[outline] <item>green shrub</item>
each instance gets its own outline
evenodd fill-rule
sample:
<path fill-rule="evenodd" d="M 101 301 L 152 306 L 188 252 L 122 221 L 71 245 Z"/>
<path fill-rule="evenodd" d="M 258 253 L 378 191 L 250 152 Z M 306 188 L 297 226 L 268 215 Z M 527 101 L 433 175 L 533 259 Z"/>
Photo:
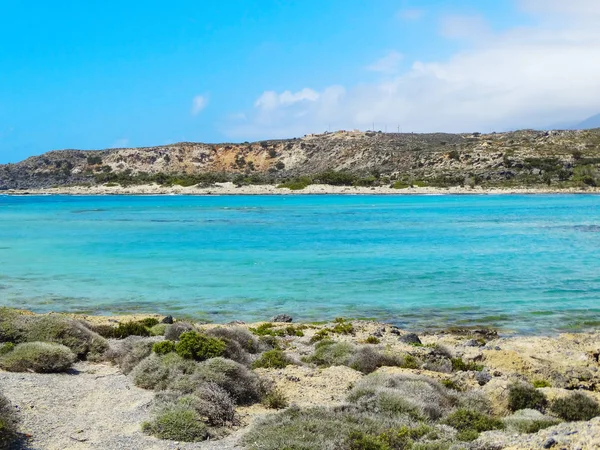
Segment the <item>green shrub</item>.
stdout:
<path fill-rule="evenodd" d="M 182 379 L 186 380 L 194 373 L 197 367 L 195 362 L 181 357 L 175 353 L 169 353 L 163 356 L 153 353 L 144 359 L 131 370 L 131 378 L 136 386 L 146 389 L 164 390 L 169 389 L 177 389 L 180 385 L 183 386 Z M 195 389 L 196 385 L 192 388 L 188 389 L 179 389 L 188 393 Z"/>
<path fill-rule="evenodd" d="M 482 371 L 484 367 L 474 362 L 468 361 L 470 362 L 466 362 L 461 358 L 451 358 L 452 368 L 455 371 Z"/>
<path fill-rule="evenodd" d="M 116 338 L 121 339 L 125 338 L 129 336 L 150 336 L 150 330 L 143 323 L 139 322 L 130 321 L 125 323 L 119 323 L 117 327 L 114 329 L 112 337 Z"/>
<path fill-rule="evenodd" d="M 18 424 L 18 418 L 15 409 L 7 398 L 0 392 L 0 449 L 4 449 L 17 448 L 16 443 L 18 436 L 17 430 Z"/>
<path fill-rule="evenodd" d="M 255 354 L 259 352 L 259 343 L 255 336 L 246 329 L 239 327 L 218 327 L 207 331 L 206 334 L 213 337 L 219 338 L 223 340 L 228 340 L 237 342 L 247 352 L 251 354 Z"/>
<path fill-rule="evenodd" d="M 223 355 L 227 345 L 221 339 L 209 337 L 194 331 L 189 331 L 181 334 L 179 342 L 176 343 L 175 351 L 182 357 L 188 359 L 193 359 L 197 361 L 201 361 Z"/>
<path fill-rule="evenodd" d="M 322 341 L 329 338 L 329 330 L 327 329 L 323 329 L 318 331 L 317 331 L 310 340 L 310 343 L 314 343 Z"/>
<path fill-rule="evenodd" d="M 0 357 L 0 367 L 5 370 L 13 372 L 20 372 L 31 371 L 41 373 L 52 373 L 63 372 L 69 369 L 72 365 L 76 358 L 72 351 L 68 347 L 59 344 L 42 342 L 29 342 L 16 345 L 12 351 Z"/>
<path fill-rule="evenodd" d="M 564 398 L 560 398 L 553 401 L 550 408 L 551 412 L 562 419 L 569 422 L 578 421 L 588 421 L 595 417 L 600 416 L 600 405 L 592 398 L 580 392 L 575 392 Z"/>
<path fill-rule="evenodd" d="M 369 344 L 376 345 L 381 343 L 380 339 L 374 336 L 369 336 L 365 339 L 364 343 Z"/>
<path fill-rule="evenodd" d="M 176 344 L 172 341 L 165 340 L 160 342 L 155 343 L 152 347 L 152 351 L 157 354 L 164 355 L 175 351 Z"/>
<path fill-rule="evenodd" d="M 145 422 L 142 426 L 143 431 L 156 437 L 161 439 L 182 441 L 185 442 L 195 442 L 205 440 L 208 435 L 208 430 L 206 425 L 202 422 L 199 414 L 191 406 L 176 405 L 159 410 L 150 422 Z"/>
<path fill-rule="evenodd" d="M 335 321 L 335 325 L 329 330 L 332 332 L 338 334 L 352 334 L 354 331 L 353 325 L 342 318 L 336 318 Z"/>
<path fill-rule="evenodd" d="M 285 336 L 285 331 L 282 329 L 274 329 L 275 325 L 271 323 L 264 323 L 255 328 L 249 328 L 250 332 L 258 336 L 274 336 L 281 337 Z"/>
<path fill-rule="evenodd" d="M 512 415 L 503 419 L 504 422 L 509 429 L 513 429 L 521 433 L 536 433 L 541 430 L 560 423 L 560 420 L 547 416 L 536 410 L 519 410 Z"/>
<path fill-rule="evenodd" d="M 456 382 L 450 379 L 445 379 L 441 381 L 441 384 L 445 386 L 446 388 L 460 392 L 462 389 Z"/>
<path fill-rule="evenodd" d="M 371 347 L 361 347 L 354 353 L 348 362 L 348 366 L 365 374 L 369 374 L 381 367 L 388 366 L 401 366 L 403 362 L 399 357 L 384 354 Z"/>
<path fill-rule="evenodd" d="M 411 187 L 411 185 L 403 181 L 395 181 L 391 186 L 391 188 L 396 189 L 406 189 Z"/>
<path fill-rule="evenodd" d="M 147 328 L 151 328 L 155 326 L 160 324 L 160 322 L 158 319 L 154 318 L 146 318 L 138 321 L 138 323 L 146 327 Z"/>
<path fill-rule="evenodd" d="M 285 395 L 278 389 L 273 389 L 266 394 L 262 400 L 262 404 L 266 407 L 272 409 L 283 409 L 287 407 L 289 403 Z"/>
<path fill-rule="evenodd" d="M 14 349 L 15 345 L 15 344 L 11 342 L 6 342 L 8 343 L 1 344 L 0 347 L 0 356 L 4 355 L 10 352 Z"/>
<path fill-rule="evenodd" d="M 517 383 L 509 386 L 509 396 L 508 407 L 512 412 L 524 409 L 532 409 L 544 412 L 548 403 L 545 394 L 531 386 L 523 383 Z"/>
<path fill-rule="evenodd" d="M 445 419 L 444 423 L 456 429 L 459 433 L 457 437 L 459 440 L 466 441 L 476 440 L 480 432 L 500 429 L 504 429 L 504 424 L 503 422 L 488 415 L 475 411 L 464 409 L 459 409 L 450 415 Z"/>
<path fill-rule="evenodd" d="M 273 350 L 267 351 L 262 354 L 259 359 L 255 361 L 252 365 L 253 368 L 262 368 L 281 369 L 286 367 L 291 363 L 283 351 L 275 349 Z"/>
<path fill-rule="evenodd" d="M 374 436 L 360 431 L 351 431 L 347 441 L 346 445 L 349 450 L 392 450 L 392 448 L 378 436 Z"/>
<path fill-rule="evenodd" d="M 313 183 L 312 179 L 309 177 L 301 177 L 291 180 L 287 181 L 277 186 L 279 188 L 287 188 L 291 190 L 302 190 Z"/>
<path fill-rule="evenodd" d="M 418 420 L 425 418 L 437 420 L 456 406 L 457 402 L 456 394 L 450 391 L 432 379 L 414 375 L 397 375 L 374 373 L 359 380 L 348 395 L 348 401 L 370 411 L 376 411 L 393 416 L 408 415 Z"/>
<path fill-rule="evenodd" d="M 73 320 L 67 317 L 54 314 L 41 316 L 35 315 L 23 314 L 9 308 L 0 308 L 0 342 L 22 343 L 27 342 L 51 342 L 68 346 L 80 359 L 98 359 L 108 348 L 108 343 L 101 336 L 89 329 L 86 325 L 79 321 Z"/>
<path fill-rule="evenodd" d="M 314 353 L 307 358 L 306 361 L 317 365 L 323 367 L 347 365 L 356 349 L 352 344 L 348 343 L 336 342 L 329 340 L 325 340 L 316 344 Z"/>
<path fill-rule="evenodd" d="M 535 380 L 533 383 L 533 387 L 537 389 L 542 388 L 551 387 L 551 383 L 545 380 Z"/>
<path fill-rule="evenodd" d="M 167 324 L 159 323 L 149 328 L 150 335 L 153 336 L 164 336 L 168 326 Z"/>
<path fill-rule="evenodd" d="M 229 393 L 236 403 L 242 405 L 248 405 L 260 401 L 263 395 L 263 389 L 258 375 L 243 365 L 233 361 L 219 357 L 204 361 L 197 365 L 196 369 L 191 378 L 192 385 L 200 385 L 206 383 L 215 383 Z"/>

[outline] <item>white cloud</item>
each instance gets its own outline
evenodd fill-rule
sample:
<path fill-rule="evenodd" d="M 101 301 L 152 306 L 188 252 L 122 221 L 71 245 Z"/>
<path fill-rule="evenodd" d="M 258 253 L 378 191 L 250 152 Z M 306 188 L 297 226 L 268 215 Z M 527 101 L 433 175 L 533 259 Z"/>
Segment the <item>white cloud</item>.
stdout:
<path fill-rule="evenodd" d="M 191 114 L 193 115 L 197 115 L 207 107 L 208 103 L 208 98 L 202 95 L 198 95 L 193 98 L 192 103 Z"/>
<path fill-rule="evenodd" d="M 404 56 L 396 51 L 390 51 L 387 55 L 372 64 L 367 67 L 368 70 L 385 74 L 393 74 L 398 72 L 399 65 Z"/>
<path fill-rule="evenodd" d="M 403 9 L 398 12 L 396 16 L 399 19 L 405 21 L 417 21 L 421 19 L 425 14 L 425 11 L 420 9 Z"/>
<path fill-rule="evenodd" d="M 229 131 L 232 136 L 247 137 L 286 137 L 331 129 L 371 128 L 374 121 L 377 129 L 402 127 L 404 131 L 443 131 L 454 132 L 503 130 L 515 128 L 540 128 L 559 123 L 575 122 L 600 112 L 600 27 L 590 17 L 600 17 L 600 2 L 580 0 L 565 2 L 554 0 L 520 0 L 519 6 L 532 14 L 534 25 L 518 27 L 496 34 L 484 25 L 473 34 L 460 34 L 455 27 L 452 36 L 467 39 L 466 48 L 441 61 L 415 61 L 410 69 L 391 77 L 387 75 L 378 81 L 348 87 L 334 86 L 318 91 L 306 88 L 294 94 L 287 91 L 282 93 L 266 92 L 256 101 L 256 107 L 242 124 L 232 125 Z"/>

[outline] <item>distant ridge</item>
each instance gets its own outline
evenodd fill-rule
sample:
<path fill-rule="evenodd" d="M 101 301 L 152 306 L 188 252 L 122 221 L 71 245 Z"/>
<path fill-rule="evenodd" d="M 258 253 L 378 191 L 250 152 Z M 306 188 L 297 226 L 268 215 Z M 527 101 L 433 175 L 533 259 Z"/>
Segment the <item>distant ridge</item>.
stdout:
<path fill-rule="evenodd" d="M 31 189 L 78 184 L 158 184 L 206 185 L 229 181 L 239 184 L 319 183 L 368 186 L 396 184 L 400 186 L 416 183 L 433 186 L 481 185 L 486 186 L 524 187 L 555 185 L 600 185 L 600 129 L 588 130 L 537 131 L 531 130 L 485 134 L 476 133 L 462 134 L 434 133 L 426 134 L 343 131 L 305 136 L 301 138 L 239 143 L 208 144 L 187 142 L 155 147 L 112 149 L 97 151 L 66 150 L 50 152 L 29 158 L 16 164 L 0 165 L 0 189 Z"/>
<path fill-rule="evenodd" d="M 578 124 L 575 128 L 582 129 L 589 129 L 600 128 L 600 113 L 589 118 Z"/>

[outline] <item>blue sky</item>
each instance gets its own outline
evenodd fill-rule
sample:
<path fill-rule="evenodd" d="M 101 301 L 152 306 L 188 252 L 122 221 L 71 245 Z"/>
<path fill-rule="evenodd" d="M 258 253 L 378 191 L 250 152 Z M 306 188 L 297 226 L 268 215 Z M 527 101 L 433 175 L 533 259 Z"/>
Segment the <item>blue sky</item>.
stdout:
<path fill-rule="evenodd" d="M 574 123 L 600 111 L 598 23 L 600 8 L 593 0 L 519 0 L 361 0 L 260 0 L 208 2 L 188 1 L 57 1 L 2 1 L 0 19 L 0 163 L 12 162 L 53 149 L 162 145 L 182 141 L 222 142 L 287 137 L 334 128 L 371 128 L 410 131 L 484 131 Z"/>

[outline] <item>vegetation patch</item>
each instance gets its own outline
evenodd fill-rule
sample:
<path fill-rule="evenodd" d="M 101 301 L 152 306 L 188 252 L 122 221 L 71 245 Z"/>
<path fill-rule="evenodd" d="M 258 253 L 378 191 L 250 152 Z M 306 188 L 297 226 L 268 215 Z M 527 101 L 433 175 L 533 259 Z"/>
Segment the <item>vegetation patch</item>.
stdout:
<path fill-rule="evenodd" d="M 182 334 L 175 347 L 176 353 L 180 356 L 187 359 L 193 359 L 197 361 L 201 361 L 223 355 L 226 349 L 226 345 L 224 341 L 220 339 L 207 336 L 194 331 L 189 331 Z"/>
<path fill-rule="evenodd" d="M 18 439 L 18 425 L 19 421 L 15 409 L 8 399 L 0 392 L 0 449 L 16 448 L 16 442 Z"/>
<path fill-rule="evenodd" d="M 280 350 L 275 349 L 264 352 L 253 364 L 252 367 L 255 368 L 280 369 L 287 367 L 291 362 L 284 352 Z"/>
<path fill-rule="evenodd" d="M 588 421 L 600 415 L 600 405 L 593 399 L 585 394 L 579 392 L 575 392 L 564 398 L 560 398 L 553 401 L 550 408 L 551 412 L 562 419 L 569 422 L 578 421 Z"/>
<path fill-rule="evenodd" d="M 41 373 L 53 373 L 64 372 L 70 369 L 76 358 L 72 351 L 66 346 L 59 344 L 43 342 L 29 342 L 16 345 L 12 351 L 0 357 L 0 368 L 12 372 L 22 372 L 31 371 Z"/>
<path fill-rule="evenodd" d="M 266 407 L 270 409 L 283 409 L 289 406 L 289 402 L 287 398 L 280 389 L 275 388 L 268 392 L 264 397 L 261 403 Z"/>
<path fill-rule="evenodd" d="M 548 403 L 547 399 L 544 393 L 536 389 L 532 386 L 522 383 L 516 383 L 509 386 L 508 408 L 512 411 L 516 411 L 526 409 L 530 409 L 537 410 L 544 413 Z"/>
<path fill-rule="evenodd" d="M 459 431 L 458 439 L 464 441 L 471 441 L 476 439 L 481 432 L 499 429 L 503 429 L 505 427 L 502 421 L 477 411 L 463 409 L 459 409 L 447 417 L 443 422 Z"/>
<path fill-rule="evenodd" d="M 177 405 L 165 408 L 155 413 L 155 417 L 150 421 L 143 424 L 141 429 L 146 433 L 161 439 L 187 442 L 195 442 L 205 440 L 208 435 L 208 431 L 207 427 L 202 421 L 200 416 L 192 407 L 185 405 Z"/>

